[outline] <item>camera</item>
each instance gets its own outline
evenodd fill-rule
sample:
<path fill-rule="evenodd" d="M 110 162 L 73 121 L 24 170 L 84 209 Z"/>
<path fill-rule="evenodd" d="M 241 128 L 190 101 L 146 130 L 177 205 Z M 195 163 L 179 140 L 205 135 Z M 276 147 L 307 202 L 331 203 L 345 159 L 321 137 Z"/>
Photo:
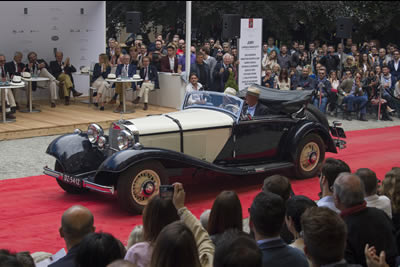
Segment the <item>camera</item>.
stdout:
<path fill-rule="evenodd" d="M 160 185 L 159 194 L 161 198 L 166 199 L 171 199 L 173 198 L 174 190 L 174 186 L 172 185 Z"/>

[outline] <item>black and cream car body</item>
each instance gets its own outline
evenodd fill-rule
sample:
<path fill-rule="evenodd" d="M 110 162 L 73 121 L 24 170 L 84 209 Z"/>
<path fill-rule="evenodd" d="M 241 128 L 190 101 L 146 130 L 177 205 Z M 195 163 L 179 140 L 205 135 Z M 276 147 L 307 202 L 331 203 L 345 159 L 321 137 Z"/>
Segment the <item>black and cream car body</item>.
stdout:
<path fill-rule="evenodd" d="M 324 115 L 309 104 L 313 92 L 301 91 L 284 92 L 260 87 L 261 92 L 260 101 L 269 107 L 271 114 L 252 118 L 241 114 L 245 104 L 243 91 L 242 98 L 220 93 L 204 91 L 187 93 L 181 111 L 128 120 L 122 120 L 111 123 L 107 136 L 101 127 L 95 124 L 90 125 L 87 131 L 76 130 L 71 134 L 67 134 L 57 138 L 48 146 L 47 153 L 56 158 L 55 169 L 44 167 L 44 173 L 57 179 L 58 184 L 68 193 L 80 193 L 90 190 L 111 194 L 116 193 L 121 206 L 130 212 L 141 212 L 151 196 L 158 193 L 160 185 L 168 183 L 168 170 L 191 167 L 215 171 L 219 173 L 244 176 L 259 173 L 291 169 L 294 177 L 303 178 L 312 177 L 317 174 L 327 152 L 337 153 L 337 147 L 344 147 L 345 142 L 339 138 L 345 138 L 344 130 L 336 126 L 330 127 Z"/>

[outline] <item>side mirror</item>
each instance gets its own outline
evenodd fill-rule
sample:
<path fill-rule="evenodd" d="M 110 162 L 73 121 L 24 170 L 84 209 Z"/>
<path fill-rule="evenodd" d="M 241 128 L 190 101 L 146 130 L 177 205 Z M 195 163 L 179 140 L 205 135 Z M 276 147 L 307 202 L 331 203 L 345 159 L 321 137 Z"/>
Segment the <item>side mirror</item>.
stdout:
<path fill-rule="evenodd" d="M 338 121 L 333 121 L 334 128 L 335 127 L 341 127 L 342 126 L 342 122 Z"/>

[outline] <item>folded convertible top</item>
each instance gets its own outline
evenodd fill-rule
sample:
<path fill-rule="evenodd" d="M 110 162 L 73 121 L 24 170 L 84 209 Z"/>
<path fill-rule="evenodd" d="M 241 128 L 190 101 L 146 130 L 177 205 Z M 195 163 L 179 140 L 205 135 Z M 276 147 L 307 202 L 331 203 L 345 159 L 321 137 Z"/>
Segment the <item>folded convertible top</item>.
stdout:
<path fill-rule="evenodd" d="M 268 88 L 255 84 L 251 86 L 259 88 L 261 92 L 259 100 L 260 102 L 270 108 L 278 109 L 280 112 L 291 113 L 298 111 L 302 106 L 308 104 L 311 100 L 313 94 L 313 90 L 298 91 L 300 90 L 281 90 Z M 239 97 L 245 97 L 247 92 L 247 88 L 239 92 Z"/>

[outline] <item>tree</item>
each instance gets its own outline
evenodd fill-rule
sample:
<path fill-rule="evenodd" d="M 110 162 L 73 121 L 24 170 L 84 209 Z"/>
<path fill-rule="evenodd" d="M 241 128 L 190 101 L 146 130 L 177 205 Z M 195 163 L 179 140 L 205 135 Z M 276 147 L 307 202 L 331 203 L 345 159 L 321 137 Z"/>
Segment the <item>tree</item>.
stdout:
<path fill-rule="evenodd" d="M 367 1 L 213 1 L 192 1 L 192 21 L 193 39 L 199 39 L 203 42 L 205 38 L 213 37 L 220 39 L 222 31 L 222 14 L 239 14 L 243 17 L 263 18 L 263 39 L 267 40 L 268 36 L 273 36 L 286 44 L 292 40 L 307 41 L 318 39 L 324 42 L 338 42 L 335 37 L 336 25 L 336 19 L 343 16 L 352 18 L 354 23 L 353 39 L 357 42 L 374 38 L 380 39 L 384 43 L 391 41 L 398 42 L 400 38 L 400 25 L 397 21 L 397 14 L 400 7 L 400 2 L 378 1 L 373 2 Z M 162 25 L 164 37 L 169 33 L 173 34 L 178 33 L 183 37 L 184 33 L 186 5 L 186 1 L 125 1 L 119 2 L 107 1 L 107 36 L 112 37 L 118 33 L 118 27 L 125 27 L 125 12 L 130 11 L 142 11 L 143 27 L 143 32 L 148 33 L 156 26 Z"/>

